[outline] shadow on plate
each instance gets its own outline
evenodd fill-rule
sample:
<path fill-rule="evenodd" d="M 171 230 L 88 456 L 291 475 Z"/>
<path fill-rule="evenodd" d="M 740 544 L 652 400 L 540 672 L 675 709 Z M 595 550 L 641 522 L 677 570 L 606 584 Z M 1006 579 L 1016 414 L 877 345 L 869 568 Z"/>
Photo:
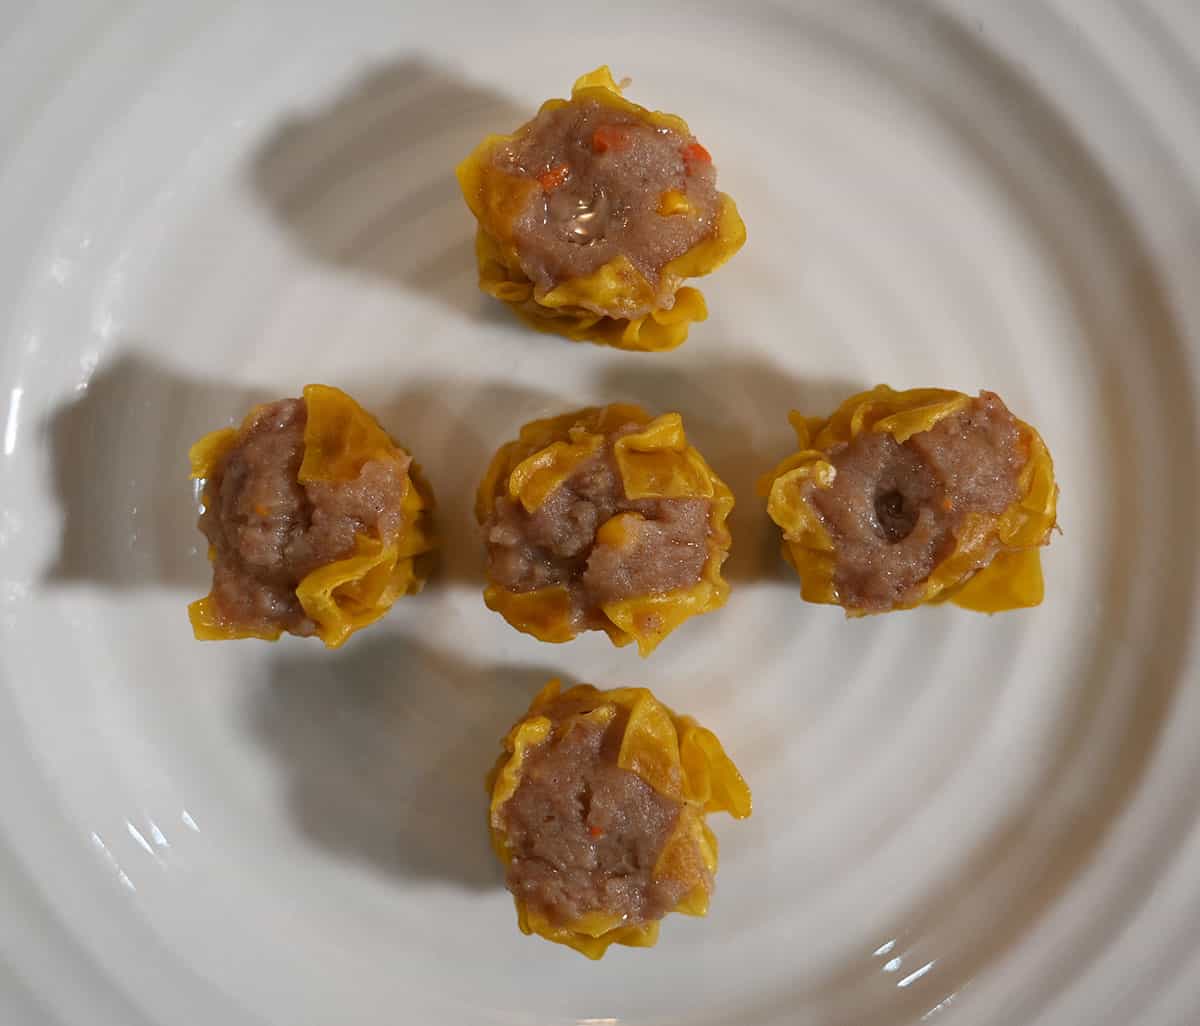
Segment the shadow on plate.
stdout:
<path fill-rule="evenodd" d="M 54 486 L 63 517 L 59 552 L 46 573 L 47 581 L 58 584 L 90 582 L 116 588 L 191 584 L 202 594 L 207 576 L 204 539 L 196 529 L 197 505 L 186 459 L 189 446 L 204 433 L 240 419 L 251 406 L 273 397 L 223 383 L 188 379 L 129 349 L 95 372 L 87 387 L 57 409 L 42 427 L 49 445 Z"/>
<path fill-rule="evenodd" d="M 475 222 L 464 204 L 454 173 L 455 166 L 488 134 L 511 131 L 536 112 L 419 57 L 409 56 L 375 68 L 320 110 L 294 114 L 257 151 L 250 171 L 255 192 L 304 250 L 321 262 L 386 280 L 430 297 L 467 316 L 519 326 L 503 307 L 476 288 L 474 245 Z"/>
<path fill-rule="evenodd" d="M 319 658 L 283 655 L 274 664 L 268 681 L 250 697 L 249 717 L 253 730 L 286 773 L 290 809 L 306 838 L 337 854 L 399 877 L 445 880 L 475 891 L 503 886 L 503 873 L 488 844 L 485 778 L 500 750 L 499 739 L 553 672 L 533 667 L 486 666 L 406 638 L 375 635 Z"/>

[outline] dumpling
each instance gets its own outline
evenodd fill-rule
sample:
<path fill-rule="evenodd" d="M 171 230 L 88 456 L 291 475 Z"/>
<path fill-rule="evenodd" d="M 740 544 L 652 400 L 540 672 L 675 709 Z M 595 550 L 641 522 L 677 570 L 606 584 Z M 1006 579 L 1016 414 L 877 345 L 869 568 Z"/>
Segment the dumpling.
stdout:
<path fill-rule="evenodd" d="M 1056 524 L 1057 489 L 1051 457 L 1038 432 L 1013 416 L 997 395 L 984 391 L 977 397 L 938 388 L 897 392 L 883 385 L 848 399 L 827 419 L 790 415 L 800 448 L 763 480 L 770 516 L 783 531 L 784 555 L 798 572 L 805 600 L 842 605 L 851 616 L 947 601 L 978 611 L 993 612 L 1038 605 L 1044 596 L 1040 553 Z"/>
<path fill-rule="evenodd" d="M 504 740 L 504 749 L 489 778 L 491 838 L 515 899 L 520 929 L 568 946 L 598 960 L 612 943 L 643 947 L 656 944 L 660 920 L 671 911 L 700 916 L 707 914 L 717 868 L 717 841 L 706 823 L 706 813 L 724 811 L 741 820 L 751 814 L 751 795 L 747 784 L 714 735 L 688 717 L 678 717 L 643 687 L 604 691 L 582 684 L 561 693 L 559 681 L 550 681 Z"/>
<path fill-rule="evenodd" d="M 569 100 L 547 100 L 534 119 L 508 136 L 489 136 L 457 169 L 465 200 L 478 221 L 476 247 L 480 288 L 511 306 L 527 323 L 538 329 L 625 349 L 655 351 L 672 349 L 686 340 L 689 324 L 708 315 L 701 292 L 681 285 L 685 279 L 710 273 L 732 256 L 745 242 L 745 227 L 731 198 L 716 190 L 716 172 L 710 155 L 679 117 L 645 109 L 625 99 L 606 66 L 578 79 Z"/>
<path fill-rule="evenodd" d="M 566 642 L 585 630 L 603 629 L 618 646 L 635 640 L 645 656 L 686 619 L 722 606 L 730 589 L 720 573 L 732 541 L 725 521 L 734 504 L 732 494 L 687 439 L 679 413 L 653 418 L 638 406 L 614 404 L 532 422 L 497 452 L 480 487 L 476 510 L 488 552 L 486 603 L 518 629 L 547 642 Z"/>
<path fill-rule="evenodd" d="M 202 438 L 190 450 L 192 477 L 205 480 L 200 528 L 208 539 L 214 579 L 209 596 L 192 603 L 188 610 L 197 640 L 277 639 L 283 633 L 319 636 L 329 648 L 341 645 L 350 634 L 382 617 L 398 597 L 421 589 L 427 570 L 427 555 L 435 548 L 431 528 L 432 492 L 412 459 L 348 394 L 327 385 L 308 385 L 301 396 L 257 406 L 238 428 L 221 429 Z"/>

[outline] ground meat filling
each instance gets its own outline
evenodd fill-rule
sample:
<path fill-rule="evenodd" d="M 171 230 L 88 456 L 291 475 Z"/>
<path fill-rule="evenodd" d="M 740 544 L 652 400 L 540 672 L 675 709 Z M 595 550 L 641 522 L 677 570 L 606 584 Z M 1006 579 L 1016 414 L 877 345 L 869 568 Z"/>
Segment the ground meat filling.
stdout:
<path fill-rule="evenodd" d="M 540 186 L 516 220 L 515 239 L 524 271 L 538 288 L 549 289 L 568 279 L 585 276 L 622 254 L 656 287 L 663 267 L 714 232 L 720 205 L 712 159 L 693 139 L 587 100 L 540 113 L 511 141 L 497 150 L 492 163 L 502 171 L 538 180 Z M 691 208 L 685 213 L 664 213 L 664 193 L 681 192 Z"/>
<path fill-rule="evenodd" d="M 999 514 L 1019 497 L 1018 477 L 1028 457 L 1028 443 L 1015 419 L 996 394 L 984 392 L 961 413 L 942 419 L 930 430 L 913 436 L 901 445 L 884 433 L 865 432 L 829 453 L 837 474 L 830 489 L 811 489 L 810 497 L 834 540 L 837 561 L 834 582 L 841 604 L 870 611 L 883 611 L 915 600 L 933 568 L 953 550 L 962 520 L 970 512 Z M 993 549 L 979 565 L 984 565 L 996 553 Z"/>
<path fill-rule="evenodd" d="M 525 757 L 520 785 L 502 810 L 503 828 L 512 856 L 506 882 L 516 898 L 557 925 L 567 925 L 589 912 L 615 913 L 630 925 L 662 919 L 686 894 L 689 884 L 676 880 L 655 880 L 652 872 L 680 814 L 680 803 L 660 795 L 634 773 L 616 766 L 626 716 L 619 715 L 607 728 L 577 721 L 563 736 L 549 741 Z M 553 719 L 562 718 L 551 709 L 547 713 Z"/>
<path fill-rule="evenodd" d="M 614 433 L 603 450 L 585 462 L 530 515 L 519 502 L 500 496 L 484 528 L 491 582 L 512 592 L 529 592 L 553 586 L 564 586 L 571 594 L 575 630 L 597 628 L 608 621 L 601 608 L 606 604 L 641 596 L 662 594 L 699 583 L 707 558 L 711 508 L 708 499 L 626 499 L 612 451 L 613 440 L 640 427 L 630 424 Z M 596 541 L 597 530 L 618 514 L 637 514 L 623 518 L 621 542 Z"/>
<path fill-rule="evenodd" d="M 288 398 L 263 407 L 232 449 L 222 459 L 205 486 L 205 506 L 198 524 L 214 549 L 212 598 L 222 616 L 240 627 L 278 629 L 309 636 L 317 627 L 305 614 L 295 594 L 296 585 L 312 570 L 349 556 L 355 548 L 355 534 L 369 534 L 390 542 L 399 532 L 404 518 L 400 508 L 409 462 L 402 452 L 398 461 L 369 461 L 354 481 L 300 484 L 297 479 L 304 454 L 305 400 Z"/>

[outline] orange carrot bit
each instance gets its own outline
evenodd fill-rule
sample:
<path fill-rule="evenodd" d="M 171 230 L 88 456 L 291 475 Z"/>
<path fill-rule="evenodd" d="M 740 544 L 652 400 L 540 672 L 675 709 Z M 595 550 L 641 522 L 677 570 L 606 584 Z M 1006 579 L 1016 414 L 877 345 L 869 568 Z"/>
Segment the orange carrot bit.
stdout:
<path fill-rule="evenodd" d="M 603 125 L 594 130 L 592 138 L 592 148 L 594 153 L 616 152 L 628 149 L 631 143 L 630 133 L 627 128 L 621 126 Z"/>
<path fill-rule="evenodd" d="M 269 510 L 264 504 L 256 504 L 254 507 L 254 513 L 260 517 L 267 517 Z"/>
<path fill-rule="evenodd" d="M 559 164 L 551 168 L 539 176 L 538 180 L 545 191 L 550 192 L 558 188 L 566 181 L 570 174 L 570 167 L 565 164 Z"/>
<path fill-rule="evenodd" d="M 604 835 L 605 831 L 601 827 L 593 825 L 589 827 L 589 834 L 594 838 L 598 838 Z"/>
<path fill-rule="evenodd" d="M 711 154 L 698 142 L 694 141 L 683 148 L 682 155 L 687 173 L 692 174 L 698 164 L 712 164 Z"/>

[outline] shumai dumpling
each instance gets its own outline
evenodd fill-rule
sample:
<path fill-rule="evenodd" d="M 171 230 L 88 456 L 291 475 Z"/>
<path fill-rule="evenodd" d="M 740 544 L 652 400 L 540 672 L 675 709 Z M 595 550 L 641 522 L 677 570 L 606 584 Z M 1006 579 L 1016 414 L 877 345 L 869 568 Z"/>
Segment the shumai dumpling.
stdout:
<path fill-rule="evenodd" d="M 1056 524 L 1057 489 L 1051 457 L 1041 437 L 1031 426 L 1015 418 L 998 396 L 985 390 L 977 397 L 942 389 L 893 390 L 883 385 L 848 399 L 827 419 L 790 415 L 800 448 L 764 480 L 769 515 L 783 531 L 785 557 L 798 572 L 805 600 L 842 605 L 850 616 L 875 613 L 946 601 L 977 611 L 995 612 L 1040 604 L 1044 595 L 1040 553 Z"/>
<path fill-rule="evenodd" d="M 382 617 L 398 597 L 421 589 L 426 571 L 424 558 L 434 547 L 430 521 L 433 495 L 412 459 L 350 396 L 330 386 L 308 385 L 300 398 L 284 399 L 255 407 L 238 429 L 226 428 L 205 436 L 190 449 L 192 476 L 205 482 L 199 527 L 208 539 L 214 578 L 209 596 L 192 603 L 188 610 L 197 640 L 277 639 L 284 632 L 304 636 L 317 635 L 331 648 L 340 646 L 350 634 Z"/>
<path fill-rule="evenodd" d="M 585 630 L 603 629 L 617 646 L 637 641 L 641 655 L 647 655 L 686 618 L 721 607 L 729 590 L 720 572 L 732 541 L 725 521 L 733 505 L 732 494 L 687 440 L 679 413 L 653 418 L 638 406 L 615 404 L 528 423 L 517 438 L 499 449 L 480 487 L 476 510 L 489 556 L 485 602 L 518 629 L 547 642 L 566 642 Z"/>
<path fill-rule="evenodd" d="M 560 693 L 559 681 L 550 681 L 505 739 L 503 752 L 489 778 L 491 835 L 494 849 L 506 868 L 508 887 L 514 896 L 520 930 L 569 946 L 596 960 L 613 943 L 644 948 L 656 944 L 660 920 L 671 912 L 706 916 L 717 867 L 718 845 L 704 818 L 708 812 L 725 811 L 740 819 L 751 815 L 751 791 L 715 736 L 688 717 L 678 717 L 643 687 L 602 691 L 584 684 Z"/>
<path fill-rule="evenodd" d="M 457 169 L 462 192 L 478 223 L 476 249 L 481 289 L 510 305 L 529 325 L 542 330 L 625 349 L 655 351 L 672 349 L 686 340 L 689 324 L 708 315 L 701 292 L 681 285 L 685 279 L 710 273 L 735 253 L 745 242 L 745 227 L 731 198 L 716 189 L 716 173 L 711 157 L 681 118 L 643 108 L 625 99 L 606 66 L 578 79 L 569 100 L 548 100 L 532 120 L 508 136 L 489 136 Z"/>

